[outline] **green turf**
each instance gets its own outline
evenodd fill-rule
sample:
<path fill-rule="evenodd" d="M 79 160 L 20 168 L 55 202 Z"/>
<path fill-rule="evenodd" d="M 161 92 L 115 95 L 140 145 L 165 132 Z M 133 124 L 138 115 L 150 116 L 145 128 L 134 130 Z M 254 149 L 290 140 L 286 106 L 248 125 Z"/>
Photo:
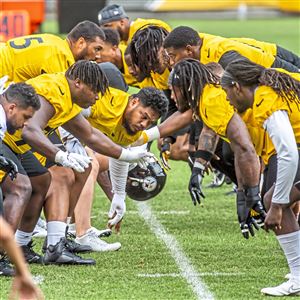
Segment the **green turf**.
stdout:
<path fill-rule="evenodd" d="M 288 271 L 285 261 L 273 234 L 268 234 L 262 231 L 257 233 L 256 237 L 247 241 L 243 239 L 239 231 L 235 213 L 234 197 L 223 195 L 231 189 L 229 185 L 215 190 L 205 189 L 206 198 L 203 202 L 203 206 L 193 206 L 186 189 L 189 172 L 188 167 L 180 162 L 171 162 L 172 169 L 168 175 L 167 185 L 162 193 L 155 199 L 149 202 L 158 219 L 168 232 L 175 237 L 185 253 L 199 273 L 234 273 L 233 276 L 216 276 L 206 275 L 201 278 L 208 286 L 217 299 L 265 299 L 260 294 L 260 288 L 270 285 L 278 284 L 283 281 L 283 277 Z M 97 261 L 97 265 L 93 267 L 82 267 L 30 266 L 34 276 L 40 275 L 44 277 L 41 287 L 48 299 L 197 299 L 183 277 L 141 278 L 138 274 L 165 274 L 174 273 L 179 274 L 179 270 L 164 243 L 157 239 L 137 213 L 137 208 L 133 200 L 127 199 L 128 212 L 124 221 L 121 235 L 107 238 L 110 242 L 119 241 L 123 244 L 120 251 L 113 253 L 104 253 L 84 255 L 94 257 Z M 106 226 L 106 212 L 110 205 L 98 188 L 93 210 L 93 225 L 102 228 Z M 0 297 L 4 300 L 10 283 L 9 279 L 0 279 L 1 286 Z M 181 215 L 159 214 L 168 210 L 181 211 Z M 37 246 L 41 246 L 41 241 L 37 240 Z M 206 178 L 205 185 L 211 180 Z"/>
<path fill-rule="evenodd" d="M 166 230 L 175 237 L 198 273 L 209 273 L 216 272 L 237 274 L 233 276 L 217 276 L 205 275 L 201 278 L 217 299 L 225 300 L 268 299 L 259 293 L 262 287 L 280 284 L 288 270 L 285 259 L 273 234 L 268 234 L 262 231 L 258 232 L 255 238 L 244 240 L 239 231 L 235 213 L 234 197 L 223 195 L 230 190 L 230 185 L 214 190 L 205 189 L 206 198 L 202 206 L 193 207 L 187 191 L 189 172 L 188 167 L 182 162 L 171 162 L 172 169 L 169 173 L 166 187 L 160 195 L 149 203 L 153 211 Z M 127 212 L 122 229 L 121 235 L 107 238 L 108 242 L 119 241 L 123 244 L 121 250 L 115 253 L 102 253 L 87 255 L 97 259 L 97 265 L 93 267 L 80 267 L 30 266 L 33 275 L 43 276 L 44 280 L 40 285 L 47 299 L 152 299 L 197 299 L 183 277 L 142 278 L 138 274 L 165 274 L 174 273 L 179 274 L 179 270 L 164 243 L 158 240 L 138 214 L 134 201 L 127 199 Z M 299 19 L 285 19 L 258 21 L 195 21 L 191 20 L 169 21 L 172 26 L 183 24 L 189 25 L 199 30 L 226 36 L 247 36 L 275 42 L 299 53 Z M 98 188 L 93 209 L 93 225 L 99 228 L 104 228 L 106 224 L 106 213 L 110 205 Z M 6 299 L 11 280 L 0 278 L 0 299 Z M 44 24 L 44 30 L 53 32 L 57 28 L 55 23 Z M 181 215 L 160 214 L 161 211 L 182 211 Z M 36 240 L 36 249 L 40 249 L 42 241 Z M 204 182 L 209 184 L 209 177 Z M 280 299 L 291 299 L 284 297 Z"/>

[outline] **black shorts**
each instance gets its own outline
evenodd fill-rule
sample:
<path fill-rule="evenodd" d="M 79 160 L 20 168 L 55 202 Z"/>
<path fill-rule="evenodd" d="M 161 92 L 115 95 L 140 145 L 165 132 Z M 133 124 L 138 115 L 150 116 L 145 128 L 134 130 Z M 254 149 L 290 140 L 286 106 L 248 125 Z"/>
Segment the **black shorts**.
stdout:
<path fill-rule="evenodd" d="M 266 165 L 264 170 L 263 177 L 263 184 L 261 194 L 263 199 L 264 194 L 271 188 L 276 181 L 277 175 L 277 156 L 276 154 L 272 156 L 271 156 L 268 162 L 268 165 Z M 298 182 L 300 181 L 300 149 L 298 149 L 299 156 L 298 163 L 298 169 L 295 177 L 294 182 L 299 190 L 300 190 Z"/>
<path fill-rule="evenodd" d="M 6 144 L 4 142 L 2 149 L 3 153 L 3 157 L 4 156 L 12 160 L 17 164 L 19 173 L 31 177 L 42 175 L 48 172 L 47 168 L 44 167 L 34 155 L 31 151 L 28 151 L 23 154 L 18 154 L 12 151 L 10 147 Z"/>

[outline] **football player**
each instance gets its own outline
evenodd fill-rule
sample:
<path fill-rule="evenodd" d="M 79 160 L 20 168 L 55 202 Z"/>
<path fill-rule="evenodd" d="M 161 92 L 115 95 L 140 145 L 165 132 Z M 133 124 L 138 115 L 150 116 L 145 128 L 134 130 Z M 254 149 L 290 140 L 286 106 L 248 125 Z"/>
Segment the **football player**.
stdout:
<path fill-rule="evenodd" d="M 290 207 L 293 202 L 300 200 L 300 169 L 299 165 L 300 143 L 300 114 L 299 110 L 300 100 L 300 76 L 296 74 L 291 74 L 273 69 L 268 69 L 244 59 L 235 61 L 229 64 L 222 78 L 222 86 L 226 91 L 228 99 L 241 115 L 247 114 L 251 116 L 246 122 L 258 128 L 260 133 L 268 135 L 271 139 L 276 151 L 268 160 L 264 174 L 264 187 L 267 192 L 264 197 L 264 203 L 268 211 L 265 221 L 265 228 L 274 230 L 275 234 L 287 260 L 290 271 L 290 279 L 279 286 L 264 288 L 260 291 L 264 294 L 274 296 L 300 295 L 300 235 L 299 226 Z"/>
<path fill-rule="evenodd" d="M 0 110 L 1 118 L 0 140 L 1 138 L 0 175 L 2 182 L 7 174 L 7 182 L 11 182 L 17 178 L 19 183 L 28 183 L 29 188 L 30 186 L 29 180 L 26 173 L 15 155 L 11 152 L 7 151 L 2 143 L 2 140 L 6 131 L 12 133 L 17 130 L 24 127 L 26 123 L 40 107 L 40 102 L 35 91 L 31 86 L 24 83 L 11 84 L 5 91 L 4 85 L 8 77 L 0 79 Z M 9 276 L 13 275 L 13 270 L 10 265 L 8 260 L 4 256 L 0 258 L 0 274 L 4 276 Z M 2 192 L 0 188 L 0 216 L 3 212 L 2 201 Z M 26 184 L 23 190 L 27 197 L 30 197 L 31 188 L 26 189 Z M 3 219 L 3 226 L 8 226 Z M 1 226 L 1 232 L 4 230 Z M 18 215 L 15 216 L 20 218 Z"/>
<path fill-rule="evenodd" d="M 291 72 L 299 72 L 298 62 L 294 65 L 290 62 L 285 60 L 278 56 L 274 56 L 274 51 L 268 47 L 263 49 L 258 47 L 231 39 L 200 33 L 189 27 L 185 26 L 179 26 L 172 31 L 164 41 L 164 47 L 168 54 L 170 60 L 170 64 L 172 67 L 175 63 L 184 58 L 194 58 L 205 64 L 211 62 L 216 62 L 222 65 L 223 69 L 227 66 L 229 62 L 242 57 L 245 57 L 254 62 L 263 66 L 281 68 Z"/>
<path fill-rule="evenodd" d="M 10 81 L 18 82 L 27 80 L 45 73 L 53 73 L 65 71 L 70 66 L 78 59 L 96 60 L 100 58 L 100 54 L 105 36 L 102 30 L 95 23 L 88 21 L 83 21 L 75 26 L 70 32 L 65 40 L 50 34 L 43 34 L 21 37 L 7 41 L 0 50 L 0 57 L 1 67 L 0 74 L 8 75 Z M 21 230 L 16 232 L 16 237 L 19 244 L 23 246 L 24 253 L 28 261 L 33 262 L 37 256 L 31 251 L 31 247 L 27 247 L 30 240 L 31 236 L 26 234 L 32 226 L 32 222 L 30 206 L 34 204 L 43 203 L 45 197 L 51 180 L 51 193 L 48 197 L 59 198 L 62 196 L 59 189 L 60 182 L 67 180 L 75 181 L 74 186 L 80 190 L 85 182 L 89 169 L 82 173 L 73 173 L 72 169 L 60 168 L 59 173 L 54 166 L 51 170 L 51 179 L 48 171 L 44 169 L 30 177 L 30 181 L 25 179 L 21 176 L 12 182 L 5 179 L 2 185 L 6 200 L 4 204 L 5 216 L 15 231 L 20 222 L 23 212 L 24 212 L 23 219 L 21 223 Z M 75 203 L 78 195 L 74 193 L 72 195 Z M 25 206 L 29 202 L 28 209 L 24 210 Z M 31 196 L 31 200 L 27 199 Z M 7 137 L 9 140 L 9 133 Z"/>
<path fill-rule="evenodd" d="M 13 150 L 17 145 L 17 150 L 22 152 L 32 149 L 43 155 L 50 161 L 65 167 L 69 167 L 79 172 L 83 172 L 88 166 L 90 162 L 89 158 L 85 156 L 66 152 L 61 150 L 49 140 L 46 136 L 54 131 L 57 127 L 62 125 L 75 135 L 79 137 L 83 142 L 96 151 L 125 161 L 134 161 L 146 153 L 142 151 L 133 151 L 129 149 L 123 149 L 115 144 L 98 130 L 92 128 L 86 120 L 80 115 L 81 107 L 86 108 L 95 103 L 99 98 L 99 93 L 104 94 L 107 87 L 107 80 L 99 67 L 96 63 L 87 61 L 79 61 L 68 69 L 66 73 L 45 74 L 27 81 L 37 89 L 42 106 L 40 113 L 36 114 L 22 131 L 15 134 L 7 143 Z M 47 201 L 46 206 L 46 217 L 48 221 L 47 227 L 48 231 L 48 246 L 44 261 L 46 263 L 94 264 L 94 260 L 85 260 L 69 252 L 64 246 L 66 243 L 64 237 L 66 226 L 65 222 L 68 212 L 68 200 L 58 206 L 58 202 L 63 202 L 62 199 L 57 200 L 51 199 L 57 202 Z M 41 206 L 40 204 L 35 207 L 31 207 L 31 219 L 36 219 L 40 215 Z M 67 190 L 68 182 L 60 182 L 60 194 Z M 26 235 L 30 235 L 30 230 Z"/>
<path fill-rule="evenodd" d="M 125 12 L 123 7 L 119 5 L 113 4 L 114 5 L 109 5 L 105 7 L 99 12 L 98 17 L 99 25 L 102 27 L 106 27 L 114 29 L 118 31 L 122 42 L 126 45 L 130 42 L 133 36 L 139 29 L 144 28 L 151 25 L 162 27 L 169 31 L 171 30 L 170 26 L 164 22 L 160 20 L 154 19 L 143 19 L 139 18 L 133 21 L 130 21 L 129 18 Z"/>

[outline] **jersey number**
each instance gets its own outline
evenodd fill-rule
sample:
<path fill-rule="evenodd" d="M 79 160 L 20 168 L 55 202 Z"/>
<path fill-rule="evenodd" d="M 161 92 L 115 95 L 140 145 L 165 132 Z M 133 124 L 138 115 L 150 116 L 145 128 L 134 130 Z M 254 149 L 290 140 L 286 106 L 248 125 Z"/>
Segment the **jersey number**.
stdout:
<path fill-rule="evenodd" d="M 14 41 L 12 41 L 10 42 L 10 46 L 15 49 L 23 49 L 29 47 L 31 45 L 31 41 L 34 40 L 35 40 L 39 43 L 43 43 L 43 39 L 40 37 L 32 37 L 28 38 L 25 38 L 24 41 L 25 41 L 24 44 L 18 45 L 16 45 Z"/>

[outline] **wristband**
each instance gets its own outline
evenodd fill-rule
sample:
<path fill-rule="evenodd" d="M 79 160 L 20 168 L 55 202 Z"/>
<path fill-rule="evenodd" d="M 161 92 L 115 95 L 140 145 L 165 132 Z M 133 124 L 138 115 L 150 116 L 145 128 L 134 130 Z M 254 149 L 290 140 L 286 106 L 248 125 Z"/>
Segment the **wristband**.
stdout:
<path fill-rule="evenodd" d="M 195 153 L 195 158 L 201 158 L 207 161 L 208 162 L 212 159 L 213 155 L 214 154 L 210 152 L 205 150 L 197 150 Z"/>

